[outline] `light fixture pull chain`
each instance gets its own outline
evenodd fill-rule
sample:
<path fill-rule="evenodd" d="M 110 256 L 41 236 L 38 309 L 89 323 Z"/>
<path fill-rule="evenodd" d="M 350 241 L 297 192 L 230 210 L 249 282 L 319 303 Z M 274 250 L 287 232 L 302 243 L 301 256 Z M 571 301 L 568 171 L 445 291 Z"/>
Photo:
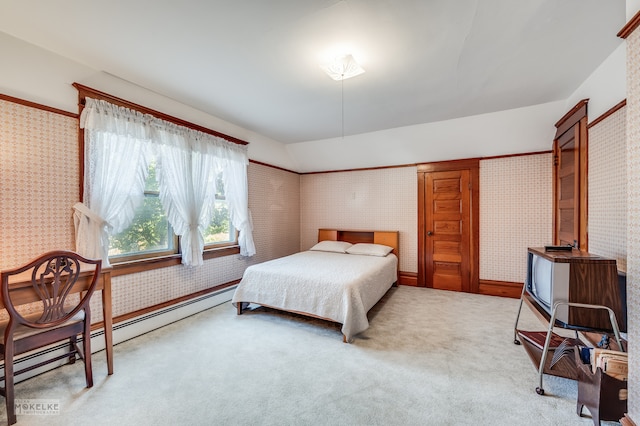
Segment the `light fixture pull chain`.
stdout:
<path fill-rule="evenodd" d="M 341 85 L 341 98 L 342 114 L 341 119 L 342 127 L 341 131 L 342 139 L 344 139 L 344 74 L 342 74 Z"/>

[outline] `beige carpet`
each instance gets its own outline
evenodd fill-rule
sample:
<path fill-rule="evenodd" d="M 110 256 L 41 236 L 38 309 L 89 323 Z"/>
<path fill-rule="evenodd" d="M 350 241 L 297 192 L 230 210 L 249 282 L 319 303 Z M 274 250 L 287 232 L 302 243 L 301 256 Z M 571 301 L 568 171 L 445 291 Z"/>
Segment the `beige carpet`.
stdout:
<path fill-rule="evenodd" d="M 522 347 L 511 343 L 518 300 L 407 287 L 393 288 L 370 313 L 371 327 L 349 344 L 342 343 L 338 325 L 259 308 L 238 316 L 229 302 L 115 347 L 115 375 L 107 377 L 103 351 L 94 355 L 94 388 L 85 389 L 81 363 L 63 367 L 16 385 L 17 398 L 51 399 L 60 401 L 60 415 L 19 415 L 18 425 L 472 425 L 593 425 L 591 419 L 575 415 L 576 382 L 545 375 L 545 397 L 536 395 L 537 373 Z M 531 329 L 541 329 L 537 320 L 526 311 L 520 323 Z M 7 421 L 3 403 L 0 421 Z"/>

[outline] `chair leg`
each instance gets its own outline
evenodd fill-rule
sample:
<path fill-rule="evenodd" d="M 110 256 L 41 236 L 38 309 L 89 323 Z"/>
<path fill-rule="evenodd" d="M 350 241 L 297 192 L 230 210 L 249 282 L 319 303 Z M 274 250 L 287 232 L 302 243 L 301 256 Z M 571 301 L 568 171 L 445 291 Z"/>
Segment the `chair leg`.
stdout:
<path fill-rule="evenodd" d="M 77 350 L 77 336 L 73 336 L 69 339 L 70 345 L 70 352 L 72 352 L 69 356 L 69 364 L 71 364 L 75 363 L 76 357 L 75 351 Z"/>
<path fill-rule="evenodd" d="M 85 330 L 83 336 L 83 357 L 85 368 L 85 372 L 87 388 L 93 387 L 93 381 L 91 359 L 91 344 L 90 325 L 87 321 L 85 324 Z"/>
<path fill-rule="evenodd" d="M 16 424 L 17 420 L 15 412 L 14 378 L 13 376 L 14 372 L 13 359 L 13 348 L 11 344 L 5 346 L 4 356 L 5 364 L 5 394 L 8 425 Z"/>

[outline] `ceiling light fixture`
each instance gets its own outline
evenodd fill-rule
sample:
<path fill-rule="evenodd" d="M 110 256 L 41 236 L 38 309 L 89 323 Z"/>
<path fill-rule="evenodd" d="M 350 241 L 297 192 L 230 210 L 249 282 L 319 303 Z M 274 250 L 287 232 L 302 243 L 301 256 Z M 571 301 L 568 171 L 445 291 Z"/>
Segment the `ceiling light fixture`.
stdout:
<path fill-rule="evenodd" d="M 365 71 L 355 60 L 351 54 L 349 54 L 335 58 L 335 60 L 320 66 L 333 80 L 341 81 L 341 126 L 342 124 L 341 133 L 342 140 L 344 138 L 344 80 L 364 73 Z"/>
<path fill-rule="evenodd" d="M 321 65 L 321 67 L 333 80 L 339 81 L 360 75 L 366 71 L 355 61 L 351 53 L 334 59 L 333 61 Z"/>

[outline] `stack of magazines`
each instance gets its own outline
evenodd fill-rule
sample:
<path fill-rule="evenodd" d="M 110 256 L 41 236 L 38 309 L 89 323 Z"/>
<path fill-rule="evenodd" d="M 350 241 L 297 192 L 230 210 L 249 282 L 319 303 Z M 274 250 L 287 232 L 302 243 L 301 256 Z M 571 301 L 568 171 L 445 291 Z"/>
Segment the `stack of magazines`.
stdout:
<path fill-rule="evenodd" d="M 579 351 L 580 360 L 586 365 L 590 365 L 591 373 L 596 374 L 598 367 L 604 373 L 619 380 L 626 381 L 628 376 L 628 354 L 624 352 L 606 349 L 580 346 Z"/>
<path fill-rule="evenodd" d="M 590 362 L 592 370 L 594 374 L 599 367 L 604 373 L 617 379 L 626 381 L 628 376 L 628 356 L 626 352 L 615 351 L 607 349 L 595 348 L 591 348 L 590 353 Z"/>

